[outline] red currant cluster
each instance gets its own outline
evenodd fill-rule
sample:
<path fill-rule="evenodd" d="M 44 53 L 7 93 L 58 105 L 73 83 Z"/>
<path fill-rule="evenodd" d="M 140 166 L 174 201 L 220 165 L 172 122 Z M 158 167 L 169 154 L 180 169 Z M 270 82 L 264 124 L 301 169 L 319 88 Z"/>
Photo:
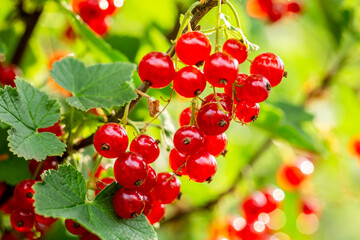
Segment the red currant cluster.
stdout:
<path fill-rule="evenodd" d="M 85 23 L 87 23 L 92 30 L 96 33 L 102 36 L 108 31 L 109 26 L 109 22 L 108 17 L 116 13 L 116 12 L 123 4 L 124 0 L 72 0 L 72 7 L 75 12 L 78 13 Z"/>
<path fill-rule="evenodd" d="M 246 7 L 249 15 L 255 18 L 264 19 L 266 19 L 271 22 L 275 22 L 281 19 L 281 18 L 290 14 L 299 14 L 301 11 L 301 4 L 297 1 L 289 1 L 269 0 L 249 0 Z"/>
<path fill-rule="evenodd" d="M 115 123 L 107 123 L 99 128 L 94 136 L 94 145 L 97 152 L 102 156 L 108 158 L 117 158 L 114 165 L 114 175 L 115 179 L 107 178 L 98 181 L 98 190 L 94 193 L 97 194 L 109 184 L 115 180 L 123 187 L 115 193 L 113 200 L 113 205 L 116 212 L 121 218 L 133 218 L 143 213 L 148 219 L 151 224 L 159 222 L 165 214 L 165 204 L 170 204 L 180 195 L 180 181 L 176 176 L 165 172 L 157 174 L 155 170 L 149 165 L 157 159 L 160 153 L 158 145 L 159 142 L 149 135 L 141 134 L 134 138 L 130 145 L 130 151 L 126 151 L 128 147 L 129 141 L 126 130 L 120 125 Z"/>
<path fill-rule="evenodd" d="M 15 66 L 9 65 L 2 65 L 0 62 L 0 83 L 4 85 L 9 85 L 13 87 L 15 87 L 15 83 L 14 81 L 16 76 L 16 72 L 18 72 L 18 70 Z"/>
<path fill-rule="evenodd" d="M 194 104 L 182 112 L 180 118 L 181 128 L 175 133 L 173 141 L 175 148 L 171 152 L 169 160 L 171 168 L 179 175 L 187 175 L 196 182 L 210 181 L 217 170 L 216 156 L 220 155 L 225 149 L 227 141 L 225 132 L 229 127 L 231 119 L 237 119 L 242 123 L 249 123 L 257 118 L 260 108 L 258 103 L 265 101 L 268 97 L 272 86 L 278 85 L 284 75 L 284 64 L 278 56 L 272 53 L 263 53 L 255 58 L 250 67 L 250 75 L 243 73 L 238 73 L 238 65 L 244 62 L 248 56 L 248 48 L 243 42 L 236 39 L 229 39 L 224 43 L 222 52 L 211 53 L 211 44 L 206 35 L 197 31 L 184 33 L 177 41 L 175 46 L 176 58 L 187 65 L 176 72 L 174 64 L 170 56 L 160 52 L 151 52 L 144 56 L 139 64 L 138 70 L 141 80 L 154 88 L 162 88 L 168 85 L 173 81 L 173 89 L 180 95 L 186 98 L 196 98 L 204 91 L 207 82 L 212 85 L 214 92 L 203 99 L 200 108 Z M 223 88 L 225 93 L 216 93 L 215 88 Z M 204 63 L 203 71 L 197 68 Z"/>

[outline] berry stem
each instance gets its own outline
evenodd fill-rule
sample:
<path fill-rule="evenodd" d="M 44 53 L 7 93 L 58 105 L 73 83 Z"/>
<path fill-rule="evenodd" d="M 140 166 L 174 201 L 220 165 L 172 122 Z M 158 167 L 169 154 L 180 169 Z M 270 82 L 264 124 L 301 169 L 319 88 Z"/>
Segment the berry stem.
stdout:
<path fill-rule="evenodd" d="M 191 116 L 189 125 L 191 126 L 192 125 L 196 125 L 196 122 L 195 117 L 196 119 L 195 111 L 197 103 L 197 99 L 195 98 L 193 98 L 191 104 Z"/>
<path fill-rule="evenodd" d="M 127 103 L 125 106 L 124 113 L 123 117 L 121 121 L 124 128 L 125 130 L 126 128 L 126 126 L 128 122 L 128 118 L 129 110 L 130 103 Z"/>
<path fill-rule="evenodd" d="M 41 168 L 44 163 L 45 160 L 41 161 L 39 165 L 37 167 L 33 175 L 32 174 L 32 179 L 35 180 L 37 175 Z"/>
<path fill-rule="evenodd" d="M 68 126 L 70 130 L 69 131 L 67 138 L 66 144 L 70 150 L 71 148 L 72 150 L 72 141 L 71 143 L 72 135 L 72 130 L 73 122 L 74 112 L 74 108 L 71 107 L 70 114 L 70 120 Z"/>
<path fill-rule="evenodd" d="M 233 13 L 233 14 L 235 17 L 236 23 L 238 28 L 241 29 L 241 24 L 239 16 L 234 6 L 227 0 L 225 0 L 225 4 L 229 6 L 229 7 Z"/>
<path fill-rule="evenodd" d="M 226 111 L 225 110 L 222 106 L 219 100 L 219 96 L 218 98 L 215 87 L 213 87 L 213 89 L 214 97 L 217 103 L 218 107 L 222 112 L 227 113 L 229 112 Z"/>
<path fill-rule="evenodd" d="M 88 196 L 88 191 L 90 188 L 91 183 L 101 163 L 103 157 L 98 154 L 97 155 L 95 159 L 95 162 L 94 167 L 91 173 L 91 174 L 87 180 L 86 196 L 89 201 Z"/>
<path fill-rule="evenodd" d="M 133 128 L 136 132 L 137 136 L 138 135 L 140 134 L 140 130 L 139 129 L 136 125 L 134 121 L 131 121 L 129 118 L 127 121 L 127 124 Z"/>
<path fill-rule="evenodd" d="M 219 43 L 220 29 L 221 12 L 221 8 L 222 0 L 218 0 L 218 7 L 217 16 L 216 33 L 216 37 L 215 48 L 215 52 L 219 52 L 221 47 L 220 47 Z"/>

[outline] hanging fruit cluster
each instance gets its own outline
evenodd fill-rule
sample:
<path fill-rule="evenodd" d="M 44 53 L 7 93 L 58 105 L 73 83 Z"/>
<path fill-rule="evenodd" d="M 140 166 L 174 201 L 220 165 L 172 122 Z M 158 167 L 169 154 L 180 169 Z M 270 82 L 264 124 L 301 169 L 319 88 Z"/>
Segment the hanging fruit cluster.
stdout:
<path fill-rule="evenodd" d="M 102 36 L 107 33 L 109 26 L 109 17 L 115 14 L 118 9 L 123 6 L 124 0 L 72 0 L 71 4 L 74 12 L 78 13 L 84 22 L 87 23 L 90 28 L 96 33 Z"/>
<path fill-rule="evenodd" d="M 248 0 L 246 8 L 247 12 L 250 16 L 255 18 L 267 20 L 272 23 L 280 20 L 280 19 L 289 15 L 298 14 L 302 11 L 302 5 L 297 1 L 293 1 L 271 0 Z"/>

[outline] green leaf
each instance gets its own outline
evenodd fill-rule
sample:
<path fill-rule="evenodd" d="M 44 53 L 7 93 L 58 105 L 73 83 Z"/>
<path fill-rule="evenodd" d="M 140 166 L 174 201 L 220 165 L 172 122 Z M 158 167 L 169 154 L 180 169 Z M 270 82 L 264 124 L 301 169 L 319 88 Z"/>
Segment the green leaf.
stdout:
<path fill-rule="evenodd" d="M 8 131 L 9 135 L 8 139 L 10 150 L 17 155 L 26 159 L 34 159 L 38 161 L 45 159 L 48 156 L 60 156 L 65 149 L 66 145 L 59 140 L 54 134 L 46 132 L 42 133 L 37 132 L 37 128 L 43 128 L 51 126 L 58 121 L 60 114 L 60 106 L 57 100 L 50 100 L 46 94 L 41 92 L 30 84 L 19 78 L 15 79 L 16 88 L 12 88 L 7 85 L 4 89 L 0 89 L 0 120 L 13 127 Z"/>
<path fill-rule="evenodd" d="M 70 21 L 72 25 L 75 29 L 82 37 L 82 38 L 92 49 L 96 51 L 96 55 L 99 56 L 98 55 L 102 56 L 106 58 L 110 61 L 112 62 L 117 61 L 126 61 L 128 60 L 126 56 L 120 52 L 115 49 L 112 48 L 107 42 L 97 35 L 85 24 L 70 10 L 69 10 L 67 6 L 65 6 L 63 1 L 62 0 L 62 4 L 58 4 L 60 5 L 62 10 L 67 14 L 71 21 Z"/>
<path fill-rule="evenodd" d="M 66 100 L 70 105 L 82 110 L 86 111 L 92 108 L 110 108 L 114 106 L 121 106 L 129 102 L 137 97 L 136 93 L 132 89 L 129 84 L 132 80 L 132 76 L 136 67 L 134 64 L 121 62 L 106 64 L 97 64 L 86 68 L 83 63 L 71 57 L 67 57 L 58 62 L 54 62 L 53 69 L 50 73 L 57 83 L 74 95 Z"/>
<path fill-rule="evenodd" d="M 78 222 L 83 226 L 103 239 L 110 240 L 133 240 L 131 239 L 151 240 L 156 239 L 156 235 L 153 229 L 149 224 L 144 215 L 138 217 L 133 219 L 123 219 L 119 218 L 113 208 L 112 200 L 113 196 L 120 186 L 114 183 L 99 193 L 93 202 L 86 201 L 86 185 L 83 175 L 70 165 L 63 165 L 59 167 L 58 171 L 52 170 L 45 172 L 42 176 L 42 182 L 35 183 L 34 189 L 35 209 L 38 214 L 55 217 L 61 217 L 67 219 L 72 219 Z"/>
<path fill-rule="evenodd" d="M 0 55 L 5 55 L 6 53 L 6 47 L 3 43 L 3 42 L 0 41 Z"/>

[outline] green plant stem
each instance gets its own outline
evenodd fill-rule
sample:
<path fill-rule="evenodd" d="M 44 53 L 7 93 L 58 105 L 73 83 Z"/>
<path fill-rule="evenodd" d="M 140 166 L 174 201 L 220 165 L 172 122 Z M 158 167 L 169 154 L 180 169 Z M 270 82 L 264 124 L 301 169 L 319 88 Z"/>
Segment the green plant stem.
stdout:
<path fill-rule="evenodd" d="M 221 18 L 220 20 L 221 14 L 221 8 L 222 0 L 218 0 L 218 7 L 217 16 L 216 33 L 215 48 L 215 52 L 218 52 L 220 49 L 219 41 L 220 33 L 220 26 Z"/>
<path fill-rule="evenodd" d="M 188 124 L 192 125 L 196 124 L 196 120 L 194 119 L 196 118 L 195 111 L 197 102 L 197 98 L 193 98 L 191 104 L 191 114 L 190 123 Z"/>
<path fill-rule="evenodd" d="M 136 131 L 137 135 L 140 134 L 140 131 L 138 127 L 137 127 L 135 122 L 130 120 L 131 119 L 128 119 L 127 124 L 130 126 Z"/>
<path fill-rule="evenodd" d="M 32 179 L 35 180 L 37 175 L 41 168 L 44 163 L 45 160 L 44 160 L 40 162 L 33 175 L 32 174 Z"/>
<path fill-rule="evenodd" d="M 235 8 L 229 1 L 230 0 L 226 0 L 225 3 L 227 5 L 228 5 L 233 13 L 233 14 L 235 17 L 236 23 L 238 28 L 241 29 L 241 25 L 239 16 Z"/>
<path fill-rule="evenodd" d="M 124 115 L 122 119 L 122 124 L 124 128 L 125 130 L 126 128 L 126 126 L 128 122 L 128 118 L 130 103 L 127 103 L 125 106 Z"/>
<path fill-rule="evenodd" d="M 71 107 L 70 117 L 70 121 L 68 126 L 70 130 L 69 131 L 67 139 L 66 144 L 68 147 L 68 149 L 72 149 L 72 140 L 71 142 L 72 134 L 73 121 L 74 113 L 74 108 Z"/>
<path fill-rule="evenodd" d="M 91 174 L 87 180 L 86 196 L 87 195 L 88 197 L 88 191 L 90 188 L 91 183 L 101 163 L 103 157 L 99 155 L 96 158 L 93 170 L 92 170 Z"/>

